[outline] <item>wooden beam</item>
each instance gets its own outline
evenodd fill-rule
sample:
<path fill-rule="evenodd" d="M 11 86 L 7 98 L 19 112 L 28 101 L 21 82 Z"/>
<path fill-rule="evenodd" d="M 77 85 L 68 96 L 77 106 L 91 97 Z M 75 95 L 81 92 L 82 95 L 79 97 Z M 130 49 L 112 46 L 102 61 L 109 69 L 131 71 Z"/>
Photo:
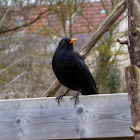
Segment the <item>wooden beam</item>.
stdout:
<path fill-rule="evenodd" d="M 140 70 L 137 66 L 133 65 L 128 67 L 127 67 L 125 71 L 126 79 L 127 86 L 128 90 L 128 95 L 130 99 L 131 115 L 132 113 L 133 126 L 131 128 L 132 130 L 135 134 L 135 140 L 140 140 Z"/>
<path fill-rule="evenodd" d="M 140 0 L 127 0 L 128 10 L 128 36 L 129 34 L 128 41 L 128 47 L 130 58 L 131 64 L 134 65 L 138 66 L 140 69 Z"/>
<path fill-rule="evenodd" d="M 82 48 L 80 51 L 80 55 L 82 55 L 86 57 L 91 50 L 96 44 L 105 32 L 107 32 L 109 29 L 121 15 L 126 9 L 127 5 L 126 4 L 126 0 L 121 0 L 123 1 L 120 1 L 112 11 L 106 18 L 98 27 L 96 31 L 95 31 L 91 37 L 87 42 Z"/>
<path fill-rule="evenodd" d="M 140 66 L 140 0 L 127 0 L 128 14 L 128 47 L 130 58 L 130 59 L 132 66 L 127 67 L 125 72 L 129 98 L 130 98 L 131 107 L 131 111 L 132 115 L 133 125 L 131 128 L 132 130 L 135 134 L 135 140 L 140 140 L 140 68 L 139 70 Z"/>
<path fill-rule="evenodd" d="M 54 97 L 46 98 L 24 99 L 18 99 L 0 100 L 0 140 L 13 139 L 24 139 L 28 140 L 33 139 L 62 139 L 97 138 L 109 138 L 116 137 L 133 138 L 133 135 L 130 129 L 130 127 L 132 124 L 129 106 L 128 98 L 127 94 L 111 94 L 84 96 L 80 96 L 80 103 L 74 108 L 74 101 L 70 102 L 70 96 L 65 96 L 59 107 Z"/>

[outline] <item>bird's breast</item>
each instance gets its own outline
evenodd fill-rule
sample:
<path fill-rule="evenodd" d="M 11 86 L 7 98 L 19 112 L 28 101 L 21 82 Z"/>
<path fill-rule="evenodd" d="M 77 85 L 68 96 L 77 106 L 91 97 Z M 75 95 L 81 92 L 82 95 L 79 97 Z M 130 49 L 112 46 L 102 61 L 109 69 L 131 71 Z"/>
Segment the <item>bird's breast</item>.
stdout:
<path fill-rule="evenodd" d="M 56 54 L 56 56 L 54 56 L 52 66 L 53 64 L 53 69 L 56 76 L 59 81 L 65 86 L 71 89 L 75 90 L 79 90 L 81 88 L 82 84 L 81 80 L 82 76 L 78 71 L 75 66 L 76 63 L 75 60 L 74 60 L 72 55 L 65 53 L 61 53 L 61 56 L 60 54 Z"/>

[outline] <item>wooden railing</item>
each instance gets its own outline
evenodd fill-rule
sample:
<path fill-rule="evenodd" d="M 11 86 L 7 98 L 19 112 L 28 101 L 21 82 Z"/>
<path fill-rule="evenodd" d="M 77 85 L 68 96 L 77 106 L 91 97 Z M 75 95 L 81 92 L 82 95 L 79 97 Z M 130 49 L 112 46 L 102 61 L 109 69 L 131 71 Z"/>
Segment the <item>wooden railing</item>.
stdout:
<path fill-rule="evenodd" d="M 118 138 L 118 139 L 122 138 L 133 139 L 133 134 L 130 129 L 131 124 L 132 126 L 131 115 L 129 105 L 128 97 L 126 93 L 120 94 L 108 94 L 85 96 L 80 96 L 80 103 L 74 108 L 74 101 L 70 101 L 70 96 L 64 97 L 59 107 L 54 97 L 44 98 L 38 98 L 16 99 L 0 100 L 0 140 L 15 139 L 30 140 L 34 139 L 38 140 L 47 139 L 71 139 L 90 138 L 94 139 L 99 138 L 107 138 L 107 139 L 111 138 L 113 139 Z"/>

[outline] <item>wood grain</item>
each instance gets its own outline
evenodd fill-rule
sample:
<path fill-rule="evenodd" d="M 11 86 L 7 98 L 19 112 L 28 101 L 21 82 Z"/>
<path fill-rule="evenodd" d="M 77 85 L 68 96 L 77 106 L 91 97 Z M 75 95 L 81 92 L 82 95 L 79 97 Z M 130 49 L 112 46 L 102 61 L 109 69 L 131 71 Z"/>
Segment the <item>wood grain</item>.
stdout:
<path fill-rule="evenodd" d="M 132 65 L 125 68 L 125 74 L 127 86 L 128 92 L 128 96 L 130 100 L 130 105 L 132 117 L 133 122 L 133 126 L 131 127 L 132 129 L 135 133 L 135 140 L 140 140 L 140 70 L 136 65 Z"/>
<path fill-rule="evenodd" d="M 32 139 L 64 139 L 87 138 L 98 138 L 121 137 L 132 137 L 133 135 L 130 129 L 130 127 L 132 124 L 127 94 L 107 94 L 103 95 L 80 96 L 80 103 L 74 108 L 74 101 L 69 102 L 71 97 L 65 96 L 59 107 L 54 97 L 47 98 L 25 99 L 18 99 L 0 100 L 0 140 L 12 139 L 16 140 L 17 139 L 31 140 Z"/>
<path fill-rule="evenodd" d="M 140 0 L 127 0 L 128 14 L 128 47 L 130 59 L 132 65 L 135 65 L 140 68 L 140 19 L 139 21 L 140 17 Z"/>
<path fill-rule="evenodd" d="M 132 114 L 133 126 L 130 128 L 134 131 L 135 135 L 135 140 L 140 140 L 140 19 L 140 0 L 127 0 L 128 14 L 128 47 L 131 64 L 131 66 L 127 67 L 125 72 L 126 78 L 127 87 L 131 105 L 131 112 Z"/>

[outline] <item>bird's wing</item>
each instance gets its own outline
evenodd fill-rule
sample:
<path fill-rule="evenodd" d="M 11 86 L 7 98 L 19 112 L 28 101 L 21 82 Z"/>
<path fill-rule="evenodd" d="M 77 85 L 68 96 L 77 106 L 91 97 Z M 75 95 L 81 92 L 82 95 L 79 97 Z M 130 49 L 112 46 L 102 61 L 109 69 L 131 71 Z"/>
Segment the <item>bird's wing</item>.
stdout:
<path fill-rule="evenodd" d="M 98 93 L 97 89 L 96 84 L 92 75 L 88 67 L 81 56 L 80 56 L 77 52 L 75 56 L 76 58 L 74 59 L 78 60 L 76 62 L 76 68 L 77 68 L 79 72 L 81 72 L 86 82 L 87 81 L 89 85 L 90 83 L 90 87 L 91 85 L 94 89 L 94 91 Z"/>

